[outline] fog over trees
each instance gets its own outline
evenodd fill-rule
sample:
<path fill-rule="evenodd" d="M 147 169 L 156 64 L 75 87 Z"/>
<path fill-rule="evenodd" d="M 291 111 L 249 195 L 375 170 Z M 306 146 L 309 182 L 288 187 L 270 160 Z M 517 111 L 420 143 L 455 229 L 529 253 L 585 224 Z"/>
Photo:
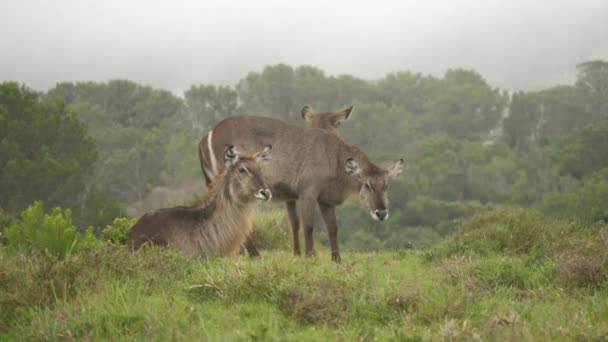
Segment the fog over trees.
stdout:
<path fill-rule="evenodd" d="M 477 69 L 493 86 L 511 90 L 535 90 L 574 81 L 575 75 L 572 66 L 587 60 L 608 59 L 608 2 L 602 0 L 478 1 L 473 0 L 453 1 L 325 1 L 285 2 L 276 0 L 231 2 L 182 0 L 169 2 L 136 0 L 127 2 L 114 0 L 102 2 L 66 0 L 51 1 L 0 1 L 0 39 L 2 46 L 0 57 L 0 79 L 21 81 L 38 90 L 47 90 L 62 81 L 106 81 L 110 79 L 128 79 L 180 94 L 194 83 L 232 85 L 248 72 L 278 63 L 315 65 L 330 75 L 349 74 L 368 79 L 378 79 L 393 71 L 416 71 L 441 76 L 449 68 Z"/>

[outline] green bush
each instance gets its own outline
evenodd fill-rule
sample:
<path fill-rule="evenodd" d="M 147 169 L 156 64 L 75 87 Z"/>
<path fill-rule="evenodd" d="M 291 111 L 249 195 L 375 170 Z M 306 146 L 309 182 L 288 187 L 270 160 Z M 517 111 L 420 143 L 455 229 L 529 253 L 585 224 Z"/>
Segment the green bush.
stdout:
<path fill-rule="evenodd" d="M 475 254 L 485 256 L 500 253 L 510 255 L 530 255 L 534 257 L 547 255 L 552 244 L 560 236 L 560 232 L 564 232 L 570 228 L 568 224 L 547 219 L 537 211 L 518 208 L 513 209 L 498 209 L 485 214 L 477 215 L 463 223 L 458 232 L 452 237 L 441 244 L 436 248 L 429 250 L 425 255 L 428 261 L 455 255 Z"/>
<path fill-rule="evenodd" d="M 128 238 L 128 233 L 132 226 L 136 223 L 136 219 L 129 218 L 123 217 L 115 218 L 112 224 L 106 226 L 102 231 L 102 239 L 108 241 L 116 243 L 125 243 Z"/>
<path fill-rule="evenodd" d="M 68 256 L 78 248 L 78 244 L 81 238 L 76 229 L 72 223 L 71 211 L 67 208 L 63 213 L 61 208 L 54 208 L 51 214 L 45 214 L 42 202 L 35 202 L 21 213 L 21 219 L 9 226 L 4 233 L 8 247 L 15 250 L 24 251 L 35 249 L 46 251 L 62 259 Z"/>

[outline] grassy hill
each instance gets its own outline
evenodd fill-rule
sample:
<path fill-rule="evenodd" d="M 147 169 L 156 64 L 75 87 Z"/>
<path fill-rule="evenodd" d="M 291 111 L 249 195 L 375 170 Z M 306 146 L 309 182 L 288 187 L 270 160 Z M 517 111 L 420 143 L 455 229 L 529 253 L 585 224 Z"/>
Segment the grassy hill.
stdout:
<path fill-rule="evenodd" d="M 608 339 L 608 226 L 581 227 L 574 224 L 549 220 L 532 211 L 515 209 L 496 211 L 474 218 L 463 225 L 458 234 L 439 245 L 428 249 L 369 253 L 344 252 L 342 265 L 331 262 L 327 251 L 321 250 L 318 259 L 296 258 L 286 251 L 284 239 L 277 238 L 275 222 L 267 217 L 257 223 L 261 227 L 258 240 L 268 239 L 262 258 L 253 260 L 245 256 L 202 261 L 187 259 L 175 251 L 150 248 L 131 254 L 120 244 L 104 242 L 86 247 L 62 259 L 41 250 L 16 251 L 9 248 L 0 248 L 0 339 L 17 340 L 343 340 L 600 340 Z M 273 248 L 272 239 L 280 241 L 279 248 Z"/>

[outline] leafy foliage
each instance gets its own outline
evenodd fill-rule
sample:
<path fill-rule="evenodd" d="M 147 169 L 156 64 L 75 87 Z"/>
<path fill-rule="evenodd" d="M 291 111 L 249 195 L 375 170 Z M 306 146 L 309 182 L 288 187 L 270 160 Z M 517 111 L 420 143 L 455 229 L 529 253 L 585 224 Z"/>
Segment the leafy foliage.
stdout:
<path fill-rule="evenodd" d="M 72 220 L 71 212 L 68 208 L 64 213 L 60 208 L 54 208 L 51 214 L 45 214 L 43 206 L 41 202 L 36 202 L 21 213 L 20 220 L 14 223 L 4 230 L 4 234 L 8 248 L 23 251 L 28 251 L 35 249 L 45 251 L 62 259 L 67 257 L 79 247 L 80 236 L 73 225 Z"/>
<path fill-rule="evenodd" d="M 97 153 L 93 140 L 87 136 L 87 129 L 77 118 L 68 112 L 65 105 L 60 101 L 44 101 L 39 94 L 16 83 L 6 82 L 0 84 L 0 194 L 0 207 L 14 214 L 22 210 L 35 200 L 43 199 L 51 206 L 73 206 L 82 199 L 81 193 L 85 187 L 85 178 L 96 159 Z"/>
<path fill-rule="evenodd" d="M 136 219 L 132 219 L 123 217 L 116 217 L 112 223 L 104 228 L 101 233 L 103 239 L 111 242 L 118 243 L 125 243 L 128 238 L 128 234 L 132 226 L 136 223 Z"/>

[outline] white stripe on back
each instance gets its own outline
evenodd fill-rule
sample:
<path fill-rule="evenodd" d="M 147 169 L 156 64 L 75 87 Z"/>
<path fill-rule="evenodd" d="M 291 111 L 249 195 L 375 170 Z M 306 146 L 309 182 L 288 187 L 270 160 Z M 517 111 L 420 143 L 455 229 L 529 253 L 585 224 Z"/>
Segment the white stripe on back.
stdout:
<path fill-rule="evenodd" d="M 208 142 L 209 155 L 213 172 L 213 176 L 217 175 L 218 174 L 216 158 L 214 152 L 212 145 L 212 138 L 213 130 L 211 130 L 208 135 L 207 144 Z"/>

